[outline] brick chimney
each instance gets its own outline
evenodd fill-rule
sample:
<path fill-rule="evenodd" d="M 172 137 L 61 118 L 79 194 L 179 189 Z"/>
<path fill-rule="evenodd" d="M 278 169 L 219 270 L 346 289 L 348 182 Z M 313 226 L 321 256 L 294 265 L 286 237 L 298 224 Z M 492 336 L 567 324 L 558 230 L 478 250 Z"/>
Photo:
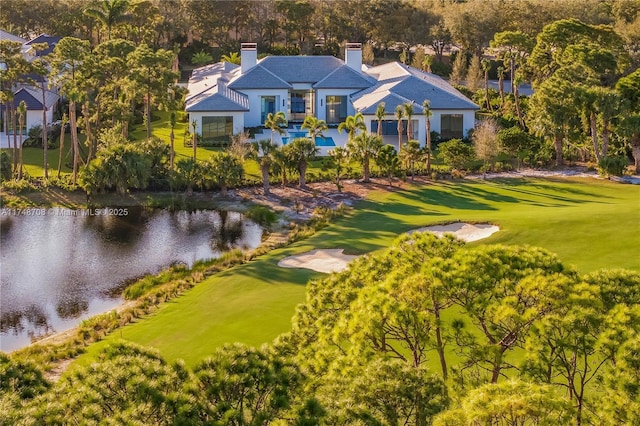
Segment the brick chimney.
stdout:
<path fill-rule="evenodd" d="M 362 69 L 362 43 L 346 43 L 345 48 L 345 59 L 346 65 L 355 70 L 361 73 Z"/>
<path fill-rule="evenodd" d="M 257 64 L 257 43 L 241 43 L 241 73 L 243 74 L 252 68 Z"/>

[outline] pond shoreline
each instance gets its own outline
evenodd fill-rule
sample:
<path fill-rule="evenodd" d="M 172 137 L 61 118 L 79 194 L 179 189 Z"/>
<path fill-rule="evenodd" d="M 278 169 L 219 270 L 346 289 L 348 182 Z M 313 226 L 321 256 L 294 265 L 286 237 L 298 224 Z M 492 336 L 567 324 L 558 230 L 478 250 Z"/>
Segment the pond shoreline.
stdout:
<path fill-rule="evenodd" d="M 26 347 L 33 341 L 59 331 L 65 331 L 99 314 L 111 311 L 122 303 L 123 290 L 139 280 L 144 284 L 168 269 L 177 270 L 191 269 L 194 265 L 223 257 L 236 249 L 253 250 L 261 246 L 268 235 L 264 226 L 239 212 L 216 210 L 174 211 L 136 206 L 124 208 L 71 210 L 61 207 L 16 209 L 0 208 L 0 221 L 3 250 L 0 260 L 2 264 L 2 308 L 1 350 L 7 352 Z M 38 263 L 39 268 L 24 268 Z"/>

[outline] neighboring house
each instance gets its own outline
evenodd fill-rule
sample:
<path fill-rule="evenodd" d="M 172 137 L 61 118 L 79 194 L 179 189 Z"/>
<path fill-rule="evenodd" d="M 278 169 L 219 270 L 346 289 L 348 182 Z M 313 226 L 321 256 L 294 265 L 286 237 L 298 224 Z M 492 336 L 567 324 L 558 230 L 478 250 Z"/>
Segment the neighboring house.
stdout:
<path fill-rule="evenodd" d="M 41 56 L 45 56 L 53 52 L 54 48 L 61 39 L 61 37 L 57 36 L 51 36 L 46 34 L 42 34 L 24 44 L 27 49 L 27 53 L 33 58 Z M 32 48 L 33 45 L 40 43 L 47 43 L 48 45 L 47 49 L 37 52 Z"/>
<path fill-rule="evenodd" d="M 29 41 L 0 29 L 0 40 L 6 40 L 22 43 L 22 52 L 25 58 L 30 62 L 38 56 L 44 56 L 50 54 L 61 39 L 61 37 L 42 34 Z M 41 52 L 37 52 L 33 49 L 33 45 L 39 43 L 48 43 L 48 48 Z"/>
<path fill-rule="evenodd" d="M 196 131 L 205 139 L 223 139 L 240 132 L 245 128 L 262 126 L 268 113 L 284 112 L 290 124 L 302 123 L 306 116 L 312 115 L 327 122 L 331 128 L 326 134 L 332 146 L 346 144 L 346 134 L 339 134 L 335 127 L 348 116 L 359 112 L 363 114 L 368 131 L 376 132 L 378 124 L 375 114 L 378 104 L 384 101 L 387 114 L 383 123 L 383 133 L 385 142 L 397 145 L 397 122 L 394 115 L 396 106 L 413 101 L 412 136 L 424 146 L 426 139 L 426 122 L 422 106 L 424 99 L 430 99 L 432 112 L 431 129 L 446 137 L 464 137 L 474 125 L 474 114 L 479 107 L 439 77 L 396 62 L 369 68 L 362 64 L 361 43 L 347 43 L 344 61 L 330 56 L 269 56 L 257 61 L 256 43 L 242 43 L 241 66 L 223 62 L 196 69 L 189 81 L 186 109 L 190 116 L 190 122 L 196 121 Z M 289 138 L 302 136 L 306 133 L 297 129 L 274 139 L 285 144 Z M 269 131 L 265 130 L 258 138 L 268 137 Z M 406 118 L 403 125 L 406 132 Z"/>
<path fill-rule="evenodd" d="M 30 87 L 20 87 L 14 94 L 14 104 L 16 108 L 23 100 L 27 107 L 27 113 L 25 119 L 23 133 L 27 133 L 29 128 L 42 125 L 42 113 L 43 109 L 42 94 L 41 90 Z M 54 108 L 59 99 L 58 95 L 50 91 L 45 91 L 44 107 L 46 108 L 46 115 L 47 123 L 53 122 L 53 114 Z M 5 113 L 5 106 L 0 104 L 0 114 L 4 121 Z M 8 127 L 2 126 L 5 132 L 8 128 L 11 135 L 12 133 L 7 122 Z M 18 121 L 16 117 L 16 129 L 18 126 Z"/>
<path fill-rule="evenodd" d="M 58 104 L 59 98 L 56 88 L 48 88 L 46 77 L 35 75 L 26 75 L 22 77 L 24 82 L 13 87 L 14 97 L 13 103 L 16 109 L 23 99 L 27 106 L 27 114 L 23 131 L 25 135 L 31 127 L 42 126 L 42 118 L 43 108 L 45 108 L 47 124 L 53 122 L 53 115 Z M 43 34 L 29 41 L 0 30 L 0 39 L 20 42 L 23 44 L 22 53 L 29 63 L 39 56 L 43 56 L 52 52 L 61 37 L 51 36 Z M 0 104 L 0 148 L 7 148 L 7 142 L 11 141 L 9 148 L 13 145 L 11 123 L 6 121 L 5 104 Z M 37 53 L 32 46 L 36 43 L 48 43 L 48 49 Z M 42 84 L 45 88 L 44 103 L 43 105 Z M 16 128 L 19 126 L 16 117 Z"/>
<path fill-rule="evenodd" d="M 18 42 L 24 45 L 27 41 L 27 40 L 13 34 L 7 32 L 1 29 L 0 30 L 0 40 L 6 40 L 16 42 Z M 23 51 L 27 51 L 27 48 L 24 48 Z"/>

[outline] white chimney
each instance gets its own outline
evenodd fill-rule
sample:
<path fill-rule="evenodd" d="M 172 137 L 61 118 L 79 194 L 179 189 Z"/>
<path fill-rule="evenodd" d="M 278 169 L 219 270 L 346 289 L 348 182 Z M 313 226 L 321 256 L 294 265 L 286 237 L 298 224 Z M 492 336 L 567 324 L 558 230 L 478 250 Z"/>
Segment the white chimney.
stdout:
<path fill-rule="evenodd" d="M 346 65 L 359 72 L 363 71 L 362 70 L 362 43 L 346 43 L 345 50 L 345 59 Z"/>
<path fill-rule="evenodd" d="M 257 43 L 241 43 L 241 73 L 243 74 L 252 68 L 257 64 Z"/>

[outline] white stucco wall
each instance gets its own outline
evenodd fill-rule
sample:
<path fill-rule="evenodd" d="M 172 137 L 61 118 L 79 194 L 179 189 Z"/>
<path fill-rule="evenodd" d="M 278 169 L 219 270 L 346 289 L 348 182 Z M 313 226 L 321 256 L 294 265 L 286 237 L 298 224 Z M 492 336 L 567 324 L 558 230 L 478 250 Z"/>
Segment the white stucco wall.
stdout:
<path fill-rule="evenodd" d="M 237 134 L 243 132 L 245 127 L 244 120 L 244 112 L 189 112 L 189 131 L 192 131 L 191 123 L 196 119 L 196 133 L 201 134 L 202 132 L 202 117 L 205 116 L 216 117 L 233 116 L 233 134 Z"/>
<path fill-rule="evenodd" d="M 283 111 L 286 116 L 288 109 L 288 90 L 284 89 L 272 89 L 268 90 L 264 89 L 259 90 L 243 90 L 238 92 L 246 94 L 249 99 L 249 105 L 250 111 L 244 113 L 244 122 L 246 127 L 251 127 L 260 126 L 264 124 L 261 119 L 261 98 L 264 96 L 276 96 L 276 112 Z"/>
<path fill-rule="evenodd" d="M 34 110 L 32 111 L 27 111 L 27 119 L 25 129 L 27 133 L 30 128 L 35 126 L 42 125 L 42 110 Z M 13 136 L 10 136 L 10 141 L 11 145 L 8 145 L 7 136 L 3 130 L 0 134 L 0 148 L 8 148 L 12 147 L 13 141 Z M 53 120 L 53 112 L 51 107 L 47 112 L 47 124 L 51 124 Z M 15 125 L 18 126 L 17 120 Z M 22 140 L 26 139 L 25 135 Z"/>
<path fill-rule="evenodd" d="M 34 110 L 32 111 L 27 111 L 27 124 L 26 126 L 27 130 L 33 127 L 38 125 L 42 126 L 42 110 Z M 52 123 L 52 113 L 51 108 L 47 113 L 47 123 Z"/>

